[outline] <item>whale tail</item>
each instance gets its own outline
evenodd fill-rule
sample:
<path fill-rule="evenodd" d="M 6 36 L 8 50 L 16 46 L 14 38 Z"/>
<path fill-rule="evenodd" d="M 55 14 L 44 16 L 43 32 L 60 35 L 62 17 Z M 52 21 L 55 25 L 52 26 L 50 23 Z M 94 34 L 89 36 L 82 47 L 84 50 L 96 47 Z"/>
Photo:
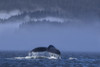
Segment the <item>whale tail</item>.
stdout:
<path fill-rule="evenodd" d="M 56 48 L 52 45 L 50 45 L 49 44 L 48 49 L 54 49 Z"/>
<path fill-rule="evenodd" d="M 47 49 L 48 52 L 54 53 L 60 55 L 61 55 L 61 52 L 52 45 L 49 45 Z"/>
<path fill-rule="evenodd" d="M 35 48 L 29 52 L 29 56 L 33 58 L 42 58 L 55 59 L 60 59 L 61 58 L 61 54 L 59 50 L 54 47 L 53 45 L 49 45 L 48 47 L 39 47 Z"/>

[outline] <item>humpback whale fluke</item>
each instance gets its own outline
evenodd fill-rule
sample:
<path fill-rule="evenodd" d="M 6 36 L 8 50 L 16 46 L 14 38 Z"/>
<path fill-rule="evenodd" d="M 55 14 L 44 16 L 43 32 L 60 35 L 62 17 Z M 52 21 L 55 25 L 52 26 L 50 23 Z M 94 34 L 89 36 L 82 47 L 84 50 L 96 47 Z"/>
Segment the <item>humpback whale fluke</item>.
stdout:
<path fill-rule="evenodd" d="M 60 55 L 61 55 L 60 51 L 53 46 L 54 45 L 50 45 L 47 47 L 39 47 L 35 48 L 30 52 L 44 52 L 45 51 L 53 53 Z"/>
<path fill-rule="evenodd" d="M 59 50 L 54 47 L 53 45 L 49 45 L 48 47 L 40 47 L 34 48 L 34 49 L 30 51 L 29 56 L 31 57 L 38 58 L 42 58 L 40 57 L 45 58 L 54 59 L 58 59 L 61 58 L 61 54 Z"/>
<path fill-rule="evenodd" d="M 54 45 L 49 45 L 47 51 L 53 53 L 61 55 L 60 51 L 53 46 Z"/>
<path fill-rule="evenodd" d="M 61 55 L 60 51 L 53 46 L 54 45 L 50 45 L 47 47 L 39 47 L 35 48 L 29 52 L 28 56 L 24 57 L 15 57 L 15 59 L 39 59 L 43 58 L 50 59 L 61 59 Z"/>
<path fill-rule="evenodd" d="M 38 47 L 34 49 L 30 52 L 40 52 L 47 51 L 47 48 L 45 47 Z"/>

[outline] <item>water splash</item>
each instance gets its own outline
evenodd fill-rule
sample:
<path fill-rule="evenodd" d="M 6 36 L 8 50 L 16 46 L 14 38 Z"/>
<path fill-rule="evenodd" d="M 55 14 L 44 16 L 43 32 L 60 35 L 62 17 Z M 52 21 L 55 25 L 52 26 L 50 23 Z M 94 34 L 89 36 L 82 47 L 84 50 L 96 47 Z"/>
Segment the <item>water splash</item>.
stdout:
<path fill-rule="evenodd" d="M 15 59 L 61 59 L 61 56 L 60 56 L 56 54 L 45 51 L 46 52 L 29 52 L 28 56 L 24 57 L 15 57 Z"/>

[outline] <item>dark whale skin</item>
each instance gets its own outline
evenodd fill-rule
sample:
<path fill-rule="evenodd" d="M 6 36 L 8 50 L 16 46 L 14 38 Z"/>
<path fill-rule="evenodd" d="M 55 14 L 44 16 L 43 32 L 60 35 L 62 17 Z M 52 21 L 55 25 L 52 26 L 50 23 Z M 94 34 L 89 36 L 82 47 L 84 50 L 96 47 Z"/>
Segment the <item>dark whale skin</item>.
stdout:
<path fill-rule="evenodd" d="M 38 48 L 34 48 L 31 52 L 42 52 L 47 51 L 47 48 L 45 47 L 36 47 Z"/>
<path fill-rule="evenodd" d="M 47 46 L 49 47 L 39 47 L 35 48 L 32 50 L 30 51 L 33 52 L 44 52 L 45 51 L 53 53 L 60 55 L 61 55 L 61 52 L 52 45 Z"/>
<path fill-rule="evenodd" d="M 52 45 L 49 45 L 47 51 L 53 53 L 60 55 L 61 55 L 61 52 Z"/>

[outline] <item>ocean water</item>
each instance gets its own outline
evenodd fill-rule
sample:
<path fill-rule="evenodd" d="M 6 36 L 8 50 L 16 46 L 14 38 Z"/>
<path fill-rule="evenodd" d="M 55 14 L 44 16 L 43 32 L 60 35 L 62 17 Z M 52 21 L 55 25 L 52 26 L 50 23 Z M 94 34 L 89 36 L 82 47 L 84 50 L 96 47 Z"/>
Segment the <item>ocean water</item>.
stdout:
<path fill-rule="evenodd" d="M 53 59 L 14 59 L 14 57 L 23 57 L 27 56 L 28 52 L 29 51 L 1 51 L 0 54 L 0 67 L 100 67 L 100 54 L 96 53 L 81 53 L 67 52 L 62 52 L 62 59 L 55 59 L 57 60 Z"/>

